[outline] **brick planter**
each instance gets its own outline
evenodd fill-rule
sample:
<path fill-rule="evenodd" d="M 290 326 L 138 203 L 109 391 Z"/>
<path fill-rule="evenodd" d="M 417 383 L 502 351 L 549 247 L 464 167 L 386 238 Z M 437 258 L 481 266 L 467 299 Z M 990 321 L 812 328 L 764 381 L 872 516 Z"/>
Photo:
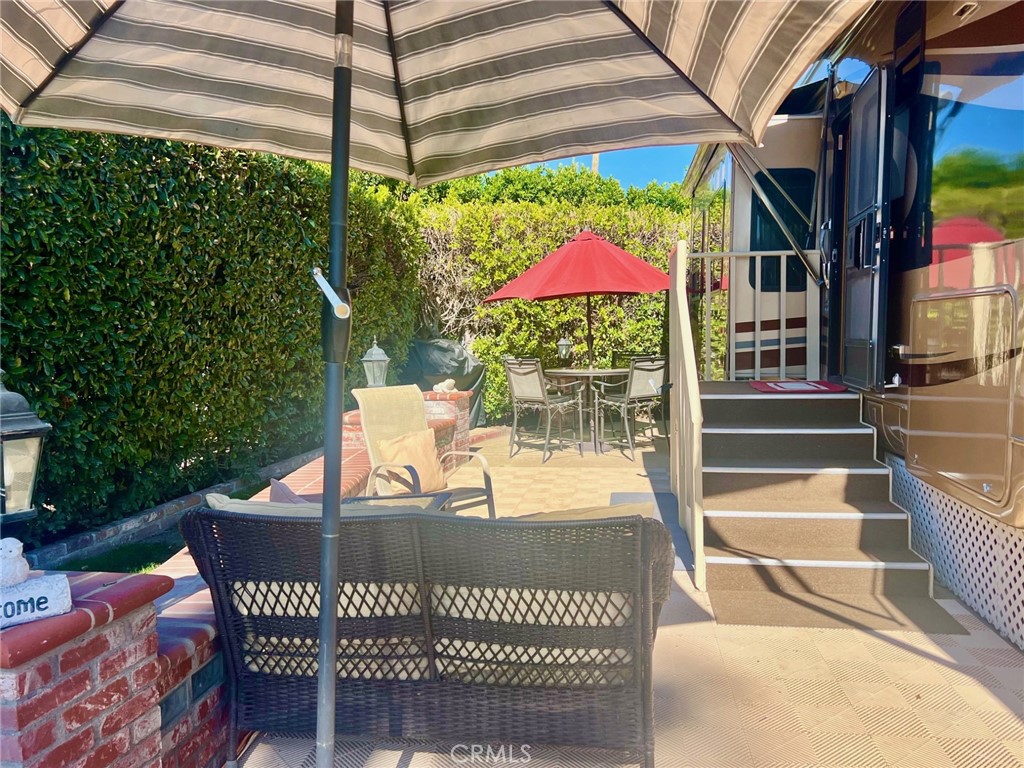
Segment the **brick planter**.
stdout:
<path fill-rule="evenodd" d="M 160 674 L 154 600 L 171 589 L 174 581 L 160 575 L 73 574 L 69 574 L 74 609 L 69 613 L 0 631 L 0 762 L 7 768 L 151 768 L 161 765 L 159 692 L 154 684 Z"/>

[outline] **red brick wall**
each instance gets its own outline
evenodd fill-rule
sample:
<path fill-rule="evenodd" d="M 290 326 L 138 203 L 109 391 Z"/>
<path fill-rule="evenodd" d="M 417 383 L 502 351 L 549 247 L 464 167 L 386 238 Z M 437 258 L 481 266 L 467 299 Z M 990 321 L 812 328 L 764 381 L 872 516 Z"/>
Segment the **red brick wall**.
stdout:
<path fill-rule="evenodd" d="M 161 765 L 161 739 L 157 689 L 153 684 L 158 675 L 155 607 L 149 603 L 110 623 L 100 626 L 18 667 L 0 669 L 0 762 L 7 768 L 152 768 Z"/>
<path fill-rule="evenodd" d="M 162 741 L 163 762 L 161 768 L 206 768 L 222 766 L 226 758 L 227 736 L 226 708 L 223 701 L 224 689 L 223 684 L 211 690 L 197 701 L 193 700 L 186 712 L 176 724 L 165 731 Z"/>

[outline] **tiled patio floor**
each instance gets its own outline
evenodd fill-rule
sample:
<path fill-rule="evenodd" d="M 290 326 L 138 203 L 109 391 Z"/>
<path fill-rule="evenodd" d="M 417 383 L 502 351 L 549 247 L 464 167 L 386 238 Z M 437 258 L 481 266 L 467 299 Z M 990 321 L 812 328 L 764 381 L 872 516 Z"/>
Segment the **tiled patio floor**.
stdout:
<path fill-rule="evenodd" d="M 971 634 L 945 635 L 841 629 L 800 629 L 717 625 L 706 595 L 696 590 L 688 573 L 679 562 L 672 597 L 662 614 L 655 650 L 656 757 L 659 768 L 718 766 L 834 767 L 885 766 L 1010 768 L 1024 765 L 1024 655 L 993 632 L 955 599 L 940 602 Z M 565 450 L 541 465 L 540 452 L 526 449 L 510 461 L 503 437 L 480 445 L 492 465 L 499 516 L 652 498 L 669 508 L 667 456 L 664 450 L 639 452 L 635 464 L 620 454 L 580 456 Z M 464 756 L 454 760 L 447 752 L 414 752 L 380 744 L 376 749 L 339 745 L 336 765 L 364 768 L 406 768 L 467 765 Z M 313 766 L 313 743 L 275 736 L 258 743 L 247 755 L 246 768 Z M 530 766 L 600 766 L 608 764 L 577 752 L 543 753 L 535 749 Z"/>

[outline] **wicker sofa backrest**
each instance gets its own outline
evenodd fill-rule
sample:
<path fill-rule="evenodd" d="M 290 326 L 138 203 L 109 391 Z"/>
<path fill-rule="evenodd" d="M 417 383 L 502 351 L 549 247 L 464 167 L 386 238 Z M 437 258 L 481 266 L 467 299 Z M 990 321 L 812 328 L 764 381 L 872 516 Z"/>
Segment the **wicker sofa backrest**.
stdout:
<path fill-rule="evenodd" d="M 439 679 L 508 686 L 544 686 L 555 687 L 632 685 L 637 683 L 643 591 L 641 518 L 565 523 L 528 523 L 512 521 L 480 521 L 452 518 L 434 518 L 420 522 L 420 536 L 426 580 L 429 584 L 433 655 Z"/>
<path fill-rule="evenodd" d="M 342 519 L 339 551 L 338 728 L 373 735 L 401 709 L 403 733 L 416 738 L 468 738 L 483 732 L 474 712 L 490 711 L 488 738 L 511 739 L 510 717 L 524 740 L 546 731 L 548 743 L 585 743 L 592 746 L 640 749 L 650 742 L 650 659 L 658 605 L 668 596 L 672 558 L 670 537 L 659 521 L 636 517 L 570 522 L 527 522 L 405 514 Z M 300 731 L 315 728 L 320 519 L 216 511 L 204 508 L 187 513 L 181 527 L 202 576 L 210 586 L 230 680 L 232 728 Z M 589 714 L 581 721 L 570 701 L 607 692 L 590 706 L 577 701 Z"/>
<path fill-rule="evenodd" d="M 201 509 L 184 516 L 182 530 L 200 572 L 210 586 L 228 668 L 237 678 L 307 677 L 315 679 L 318 635 L 320 518 L 275 516 Z M 345 519 L 342 553 L 339 559 L 339 591 L 338 614 L 340 624 L 360 628 L 345 636 L 339 634 L 338 678 L 373 679 L 415 679 L 427 675 L 428 668 L 418 562 L 414 544 L 415 520 L 403 516 Z"/>

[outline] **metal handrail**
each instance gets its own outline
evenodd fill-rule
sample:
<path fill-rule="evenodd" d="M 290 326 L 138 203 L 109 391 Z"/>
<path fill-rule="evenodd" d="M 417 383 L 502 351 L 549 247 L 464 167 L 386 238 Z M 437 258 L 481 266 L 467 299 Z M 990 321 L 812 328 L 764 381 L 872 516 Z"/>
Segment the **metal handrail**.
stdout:
<path fill-rule="evenodd" d="M 735 265 L 739 261 L 753 260 L 755 265 L 754 316 L 754 379 L 760 379 L 762 374 L 762 347 L 761 342 L 762 316 L 761 265 L 764 257 L 786 257 L 796 255 L 792 249 L 780 250 L 688 253 L 686 259 L 700 263 L 705 296 L 705 378 L 711 380 L 711 322 L 710 311 L 712 287 L 711 264 L 715 261 L 727 262 L 730 279 L 741 279 Z M 808 282 L 804 303 L 806 322 L 804 346 L 806 350 L 805 376 L 819 369 L 820 308 L 820 289 L 815 291 L 813 282 Z M 779 378 L 787 378 L 787 330 L 789 293 L 787 289 L 788 271 L 784 260 L 780 264 L 780 290 L 774 293 L 779 316 Z M 735 381 L 736 369 L 736 342 L 734 325 L 730 321 L 728 349 L 729 353 L 728 378 Z M 735 317 L 739 308 L 734 306 L 735 294 L 730 285 L 730 318 Z M 821 251 L 810 250 L 809 255 L 821 257 Z"/>
<path fill-rule="evenodd" d="M 687 261 L 690 254 L 687 241 L 680 240 L 670 255 L 669 321 L 671 381 L 678 384 L 669 390 L 670 406 L 670 483 L 679 503 L 679 521 L 686 531 L 693 550 L 695 586 L 701 590 L 706 589 L 706 571 L 703 540 L 703 488 L 702 431 L 703 417 L 700 396 L 696 352 L 694 348 L 687 296 Z"/>

